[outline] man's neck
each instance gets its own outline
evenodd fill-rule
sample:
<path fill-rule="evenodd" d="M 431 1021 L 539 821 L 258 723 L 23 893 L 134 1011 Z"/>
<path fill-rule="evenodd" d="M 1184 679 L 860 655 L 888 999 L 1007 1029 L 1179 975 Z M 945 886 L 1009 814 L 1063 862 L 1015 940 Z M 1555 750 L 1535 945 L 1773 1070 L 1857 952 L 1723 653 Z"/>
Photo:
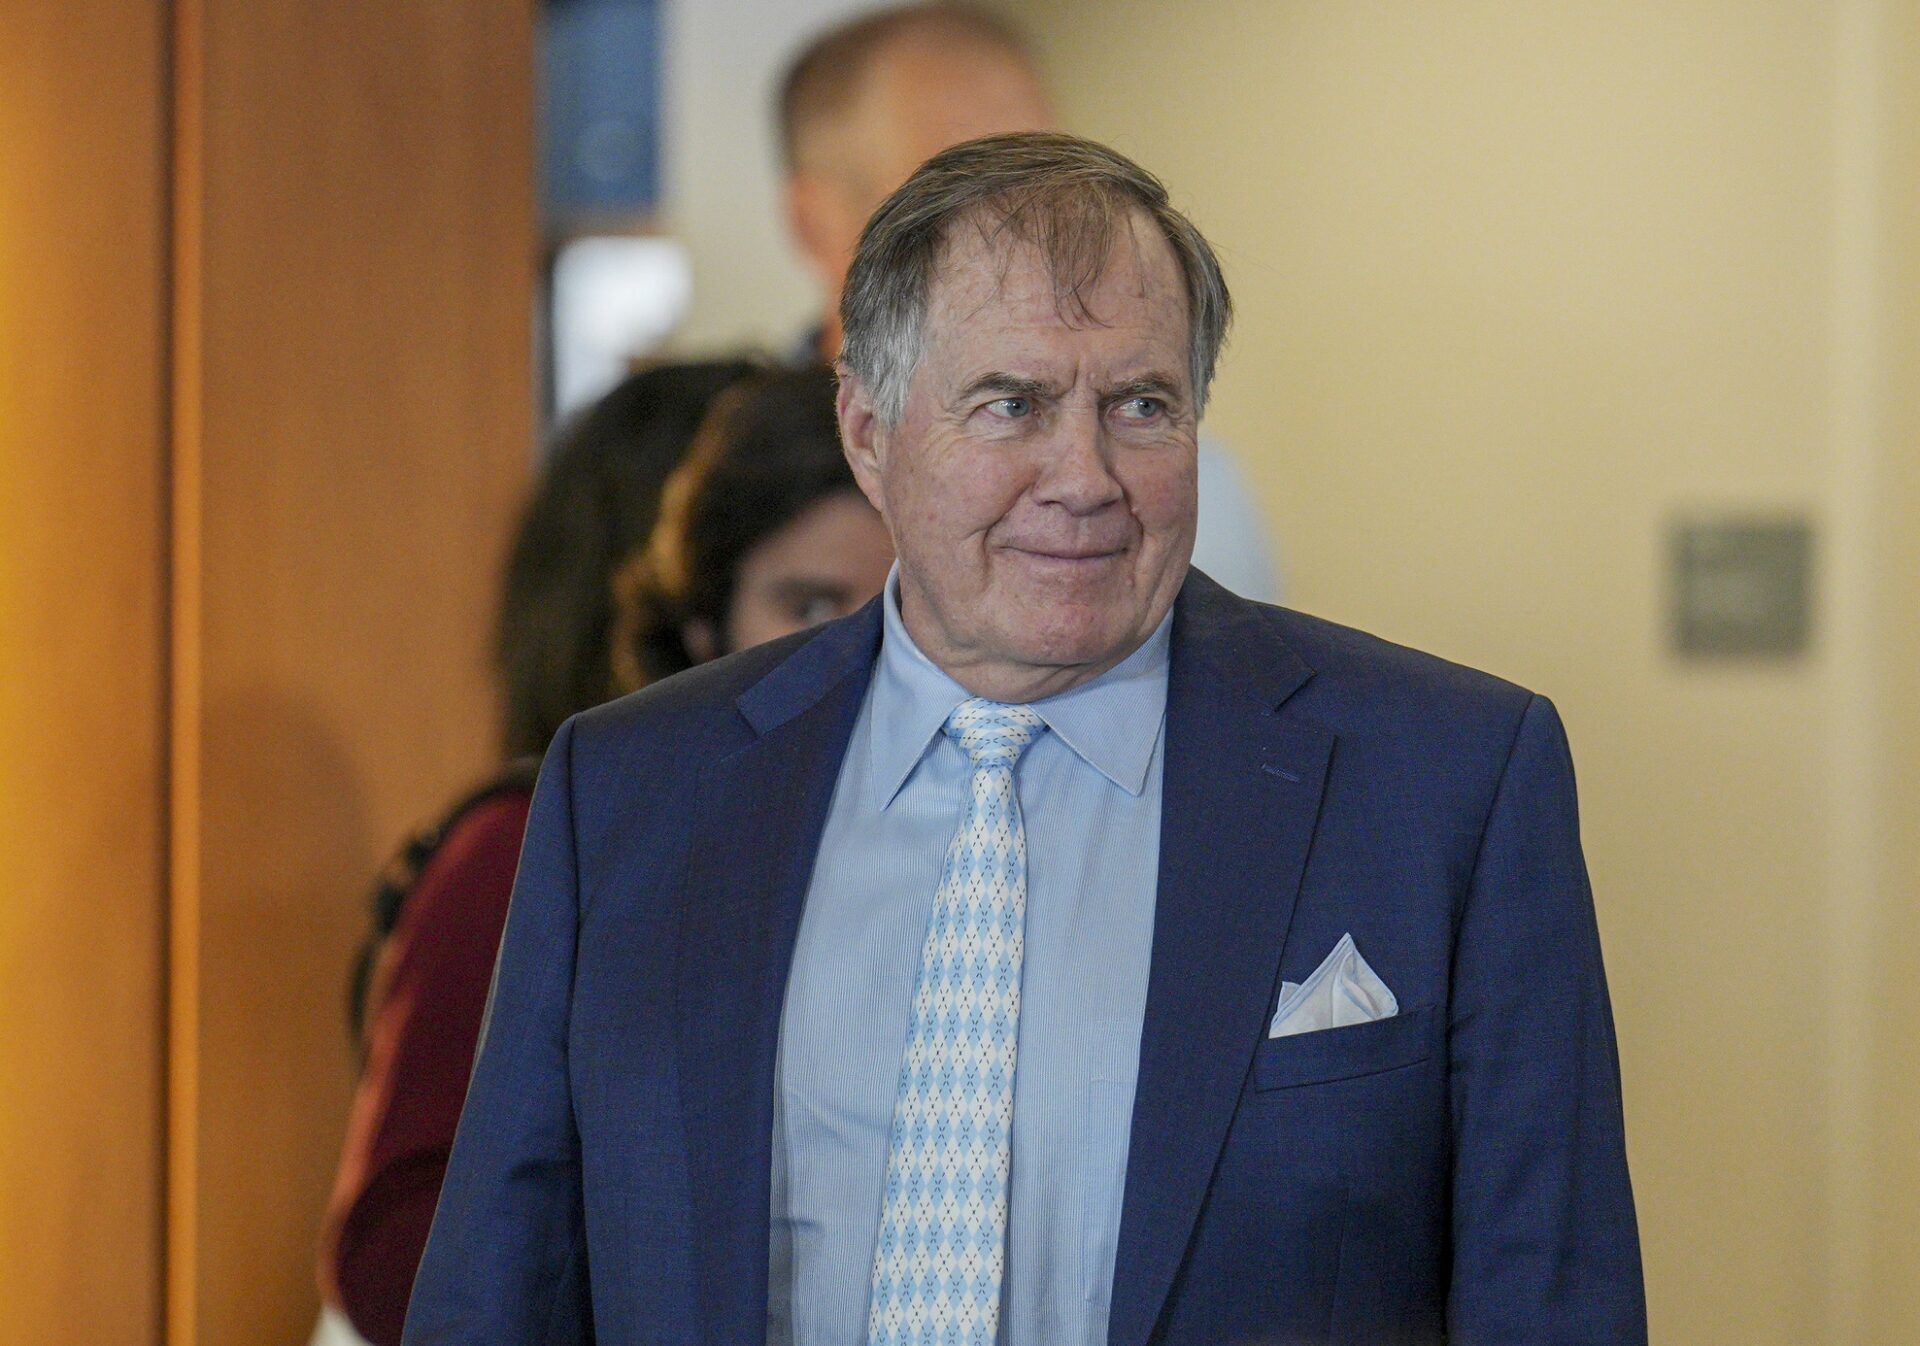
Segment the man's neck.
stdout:
<path fill-rule="evenodd" d="M 902 586 L 895 592 L 902 626 L 915 647 L 934 665 L 972 695 L 1005 704 L 1026 704 L 1058 695 L 1097 679 L 1129 657 L 1145 638 L 1092 663 L 1053 665 L 1016 663 L 975 650 L 957 649 L 947 645 L 937 627 L 921 619 L 924 615 Z"/>

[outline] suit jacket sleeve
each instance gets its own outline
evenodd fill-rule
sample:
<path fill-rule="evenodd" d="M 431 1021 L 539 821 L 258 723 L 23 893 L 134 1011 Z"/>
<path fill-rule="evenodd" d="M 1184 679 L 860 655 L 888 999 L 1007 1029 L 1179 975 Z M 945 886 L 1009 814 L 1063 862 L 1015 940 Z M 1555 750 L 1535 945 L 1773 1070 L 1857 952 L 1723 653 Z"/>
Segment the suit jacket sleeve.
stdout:
<path fill-rule="evenodd" d="M 1647 1340 L 1637 1231 L 1626 1163 L 1617 1054 L 1592 899 L 1579 840 L 1572 765 L 1560 720 L 1549 701 L 1535 696 L 1522 718 L 1488 817 L 1457 936 L 1450 1024 L 1451 1088 L 1455 1162 L 1452 1202 L 1453 1260 L 1448 1312 L 1450 1340 L 1468 1346 L 1524 1342 L 1627 1346 Z"/>
<path fill-rule="evenodd" d="M 475 1066 L 424 1258 L 410 1304 L 404 1340 L 410 1346 L 496 1346 L 500 1343 L 590 1342 L 579 1145 L 571 1099 L 567 1034 L 577 935 L 579 894 L 571 781 L 572 723 L 559 732 L 546 757 L 537 786 Z"/>

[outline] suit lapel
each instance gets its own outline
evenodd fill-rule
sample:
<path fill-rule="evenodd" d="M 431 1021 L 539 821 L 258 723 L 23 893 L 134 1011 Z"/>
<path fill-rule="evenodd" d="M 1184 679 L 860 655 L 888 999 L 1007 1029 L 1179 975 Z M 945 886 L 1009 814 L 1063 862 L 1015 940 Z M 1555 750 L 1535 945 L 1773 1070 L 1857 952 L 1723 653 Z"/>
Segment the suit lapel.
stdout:
<path fill-rule="evenodd" d="M 1153 949 L 1109 1326 L 1109 1346 L 1144 1346 L 1155 1327 L 1185 1251 L 1271 1007 L 1282 952 L 1318 815 L 1332 744 L 1330 732 L 1282 706 L 1311 673 L 1254 608 L 1194 571 L 1176 608 L 1168 697 L 1161 848 Z"/>
<path fill-rule="evenodd" d="M 756 1341 L 765 1333 L 773 1076 L 781 1010 L 799 917 L 845 749 L 863 699 L 879 634 L 877 605 L 824 634 L 762 680 L 736 703 L 758 737 L 705 772 L 695 816 L 684 890 L 677 964 L 680 1083 L 690 1169 L 694 1266 L 703 1340 Z"/>

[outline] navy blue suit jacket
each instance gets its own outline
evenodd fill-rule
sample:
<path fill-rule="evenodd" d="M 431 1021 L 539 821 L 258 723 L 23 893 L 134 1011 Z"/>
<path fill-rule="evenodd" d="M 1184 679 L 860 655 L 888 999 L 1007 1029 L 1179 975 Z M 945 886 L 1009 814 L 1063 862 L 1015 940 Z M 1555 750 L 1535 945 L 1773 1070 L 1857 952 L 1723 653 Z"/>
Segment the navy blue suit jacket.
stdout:
<path fill-rule="evenodd" d="M 1513 685 L 1303 615 L 1238 599 L 1195 571 L 1179 595 L 1172 634 L 1160 864 L 1152 961 L 1110 1319 L 1110 1346 L 1264 1343 L 1639 1343 L 1646 1340 L 1640 1263 L 1625 1157 L 1616 1052 L 1565 739 L 1551 704 Z M 537 792 L 481 1050 L 408 1320 L 409 1343 L 759 1343 L 765 1339 L 772 1086 L 779 1021 L 797 922 L 837 774 L 878 651 L 878 605 L 818 631 L 729 657 L 574 719 L 554 741 Z M 1361 1025 L 1268 1040 L 1281 979 L 1303 979 L 1348 931 L 1399 1000 L 1398 1016 Z"/>

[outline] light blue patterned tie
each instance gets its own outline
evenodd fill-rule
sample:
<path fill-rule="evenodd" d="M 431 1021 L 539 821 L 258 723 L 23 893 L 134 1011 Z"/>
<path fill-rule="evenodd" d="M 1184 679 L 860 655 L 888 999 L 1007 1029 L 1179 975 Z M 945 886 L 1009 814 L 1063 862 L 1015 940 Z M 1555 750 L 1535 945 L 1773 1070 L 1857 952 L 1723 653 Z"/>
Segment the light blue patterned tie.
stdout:
<path fill-rule="evenodd" d="M 1033 710 L 974 698 L 955 709 L 944 727 L 972 760 L 967 806 L 946 856 L 924 944 L 889 1140 L 885 1193 L 873 1269 L 868 1334 L 870 1346 L 993 1346 L 996 1336 L 1005 1260 L 1011 1132 L 1026 898 L 1025 835 L 1014 785 L 1014 769 L 1023 751 L 1047 726 Z"/>

